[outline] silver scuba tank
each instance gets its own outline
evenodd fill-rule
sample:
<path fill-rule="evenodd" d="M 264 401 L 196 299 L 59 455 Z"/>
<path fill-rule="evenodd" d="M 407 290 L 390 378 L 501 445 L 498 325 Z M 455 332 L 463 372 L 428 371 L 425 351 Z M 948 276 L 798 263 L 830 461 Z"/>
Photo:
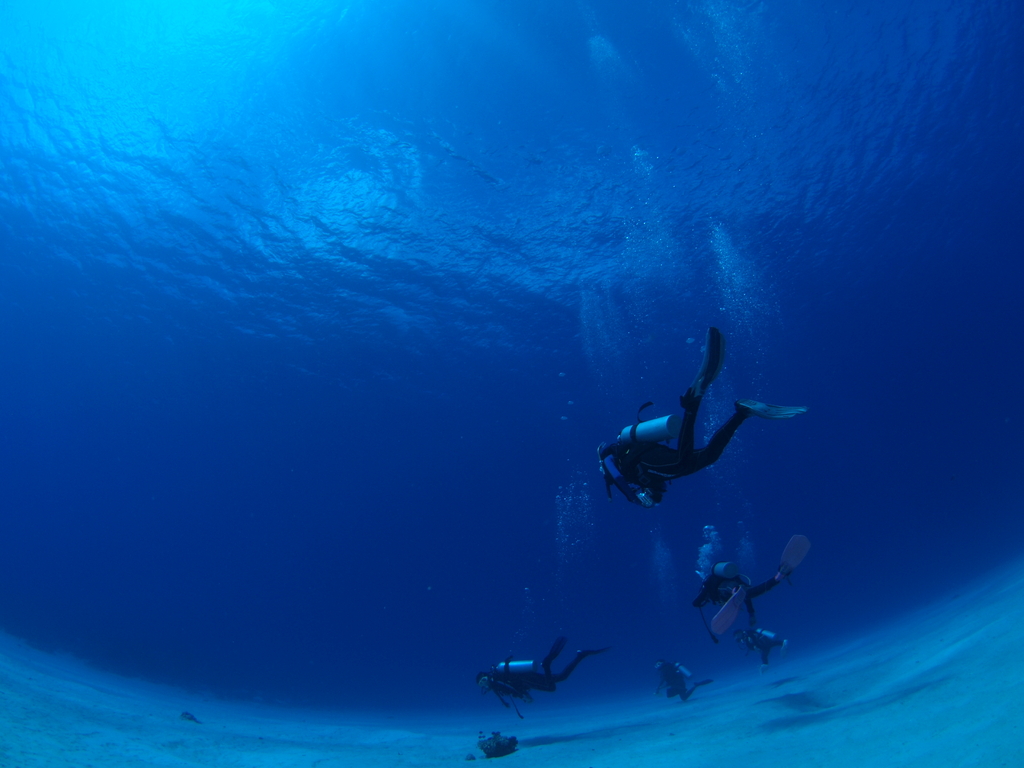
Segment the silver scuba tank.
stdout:
<path fill-rule="evenodd" d="M 516 674 L 543 673 L 540 662 L 532 661 L 511 661 L 507 663 L 503 662 L 496 666 L 499 672 L 507 672 L 511 674 Z"/>
<path fill-rule="evenodd" d="M 713 570 L 714 575 L 724 579 L 735 579 L 739 574 L 739 568 L 737 564 L 730 562 L 719 562 L 714 565 Z"/>
<path fill-rule="evenodd" d="M 623 428 L 618 437 L 618 444 L 623 445 L 635 443 L 657 443 L 678 437 L 681 430 L 683 421 L 679 415 L 669 415 L 662 417 L 642 422 Z"/>

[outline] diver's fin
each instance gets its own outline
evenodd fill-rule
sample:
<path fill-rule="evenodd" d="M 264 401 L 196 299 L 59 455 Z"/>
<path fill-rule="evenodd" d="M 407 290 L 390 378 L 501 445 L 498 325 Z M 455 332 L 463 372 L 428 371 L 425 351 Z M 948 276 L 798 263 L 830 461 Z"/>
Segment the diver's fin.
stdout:
<path fill-rule="evenodd" d="M 807 407 L 801 406 L 784 406 L 768 404 L 753 400 L 746 399 L 736 401 L 735 405 L 737 411 L 748 416 L 757 416 L 761 418 L 775 420 L 788 419 L 807 412 Z"/>
<path fill-rule="evenodd" d="M 808 538 L 802 535 L 793 535 L 787 545 L 781 557 L 779 569 L 779 575 L 783 578 L 788 577 L 802 561 L 810 549 L 811 544 Z"/>
<path fill-rule="evenodd" d="M 725 603 L 712 620 L 710 626 L 712 631 L 716 634 L 720 635 L 725 633 L 733 624 L 746 598 L 746 592 L 741 588 L 737 588 L 730 599 Z"/>
<path fill-rule="evenodd" d="M 720 330 L 714 327 L 710 327 L 707 334 L 703 359 L 696 377 L 686 395 L 701 398 L 707 389 L 719 374 L 724 364 L 725 346 L 725 339 Z"/>

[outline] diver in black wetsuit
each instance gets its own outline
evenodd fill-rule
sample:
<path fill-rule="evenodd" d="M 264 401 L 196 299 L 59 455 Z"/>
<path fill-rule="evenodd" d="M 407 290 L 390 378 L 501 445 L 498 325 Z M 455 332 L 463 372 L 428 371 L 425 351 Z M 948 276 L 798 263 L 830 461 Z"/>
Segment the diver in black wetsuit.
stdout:
<path fill-rule="evenodd" d="M 767 669 L 769 661 L 769 654 L 772 648 L 781 647 L 784 656 L 788 646 L 788 640 L 778 639 L 774 632 L 758 628 L 759 629 L 739 629 L 734 632 L 734 638 L 738 644 L 746 649 L 748 653 L 752 650 L 756 650 L 760 652 L 762 664 L 760 670 L 762 674 Z"/>
<path fill-rule="evenodd" d="M 710 574 L 702 584 L 700 592 L 692 603 L 694 607 L 700 608 L 709 603 L 719 606 L 724 605 L 732 596 L 736 589 L 741 588 L 745 591 L 746 597 L 744 603 L 748 613 L 750 626 L 756 625 L 756 617 L 752 600 L 766 593 L 778 585 L 788 574 L 779 573 L 760 585 L 752 586 L 749 577 L 740 574 L 737 564 L 729 562 L 719 562 L 714 565 Z"/>
<path fill-rule="evenodd" d="M 660 658 L 654 666 L 659 671 L 661 679 L 654 695 L 658 695 L 667 685 L 666 695 L 669 699 L 678 695 L 681 701 L 686 701 L 695 691 L 698 687 L 712 683 L 711 679 L 695 683 L 688 690 L 686 686 L 688 678 L 693 675 L 679 663 L 672 663 Z"/>
<path fill-rule="evenodd" d="M 612 485 L 616 486 L 630 502 L 649 508 L 660 502 L 670 481 L 696 472 L 716 462 L 740 425 L 751 416 L 774 420 L 787 419 L 806 412 L 807 407 L 771 405 L 752 400 L 740 400 L 735 403 L 735 412 L 714 435 L 705 448 L 694 448 L 694 431 L 699 405 L 706 390 L 718 375 L 724 363 L 725 338 L 717 328 L 711 326 L 707 335 L 704 358 L 694 382 L 680 400 L 685 417 L 670 416 L 638 423 L 622 431 L 614 444 L 601 444 L 598 449 L 600 465 L 610 500 Z M 678 438 L 675 450 L 664 443 L 674 437 Z M 641 406 L 641 411 L 652 403 Z"/>
<path fill-rule="evenodd" d="M 566 680 L 581 661 L 588 656 L 606 652 L 609 648 L 577 651 L 576 657 L 557 675 L 551 672 L 551 664 L 563 649 L 567 641 L 566 637 L 557 637 L 544 661 L 523 661 L 513 662 L 511 656 L 489 670 L 478 674 L 475 679 L 483 694 L 493 691 L 507 709 L 510 705 L 505 697 L 522 699 L 527 703 L 532 702 L 531 690 L 555 692 L 557 683 Z M 511 705 L 518 715 L 522 718 L 513 700 Z"/>
<path fill-rule="evenodd" d="M 747 576 L 740 574 L 738 565 L 730 562 L 718 562 L 711 569 L 709 574 L 705 576 L 699 593 L 692 604 L 700 610 L 702 619 L 716 645 L 718 640 L 704 618 L 703 606 L 709 603 L 719 606 L 724 606 L 742 591 L 742 599 L 749 615 L 749 622 L 752 627 L 757 623 L 752 600 L 775 588 L 783 580 L 789 581 L 790 576 L 803 560 L 812 545 L 806 536 L 798 534 L 791 537 L 781 555 L 777 573 L 770 579 L 757 586 L 751 586 L 751 581 Z M 718 627 L 713 631 L 723 633 L 733 621 L 736 615 L 734 612 L 726 617 L 724 625 Z M 712 621 L 712 628 L 719 621 L 722 611 Z"/>

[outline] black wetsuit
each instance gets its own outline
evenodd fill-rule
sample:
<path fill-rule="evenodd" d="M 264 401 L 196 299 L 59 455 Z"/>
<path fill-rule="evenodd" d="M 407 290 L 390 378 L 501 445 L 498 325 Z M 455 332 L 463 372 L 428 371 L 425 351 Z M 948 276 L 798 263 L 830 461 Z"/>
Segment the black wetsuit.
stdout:
<path fill-rule="evenodd" d="M 635 443 L 624 445 L 616 443 L 605 446 L 600 455 L 602 461 L 610 455 L 626 481 L 647 489 L 656 504 L 660 502 L 669 481 L 694 473 L 716 462 L 740 425 L 750 415 L 736 411 L 714 435 L 706 447 L 694 449 L 694 431 L 700 399 L 689 393 L 680 397 L 680 403 L 685 410 L 683 422 L 675 450 L 661 443 Z M 605 472 L 606 488 L 610 498 L 613 479 Z M 640 504 L 635 498 L 629 498 L 632 502 Z"/>
<path fill-rule="evenodd" d="M 781 582 L 774 577 L 757 586 L 749 586 L 750 582 L 746 577 L 725 578 L 717 576 L 713 573 L 705 579 L 700 592 L 692 603 L 694 607 L 700 608 L 709 603 L 719 606 L 724 605 L 731 597 L 735 588 L 741 587 L 745 590 L 746 596 L 744 603 L 748 613 L 750 625 L 753 626 L 756 622 L 755 612 L 752 600 L 768 592 Z"/>
<path fill-rule="evenodd" d="M 667 686 L 666 695 L 669 699 L 678 695 L 681 701 L 686 701 L 692 695 L 696 688 L 713 682 L 713 680 L 705 680 L 694 684 L 691 688 L 687 689 L 686 684 L 689 676 L 680 663 L 671 663 L 660 659 L 658 668 L 661 676 L 661 680 L 656 691 L 658 693 Z"/>
<path fill-rule="evenodd" d="M 767 665 L 769 661 L 769 653 L 772 648 L 783 646 L 785 641 L 777 639 L 774 633 L 761 629 L 741 629 L 734 633 L 737 643 L 746 648 L 748 652 L 752 650 L 760 651 L 762 664 Z"/>
<path fill-rule="evenodd" d="M 507 658 L 503 663 L 493 666 L 489 671 L 478 676 L 478 683 L 480 678 L 486 676 L 489 680 L 488 690 L 493 691 L 505 707 L 510 706 L 504 697 L 519 698 L 528 703 L 532 701 L 531 690 L 554 692 L 557 684 L 568 678 L 580 662 L 588 656 L 604 652 L 609 648 L 578 651 L 576 656 L 559 674 L 552 674 L 551 664 L 563 649 L 567 641 L 566 637 L 557 637 L 547 656 L 540 663 L 541 672 L 536 671 L 537 665 L 535 661 L 532 670 L 527 672 L 519 672 L 510 668 L 512 657 Z"/>

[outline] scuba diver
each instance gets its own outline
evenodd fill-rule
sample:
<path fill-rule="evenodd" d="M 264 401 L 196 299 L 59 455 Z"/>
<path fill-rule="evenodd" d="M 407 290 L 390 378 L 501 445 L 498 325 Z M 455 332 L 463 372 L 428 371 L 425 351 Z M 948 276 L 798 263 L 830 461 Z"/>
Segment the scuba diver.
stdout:
<path fill-rule="evenodd" d="M 771 590 L 781 582 L 780 573 L 756 587 L 752 587 L 750 578 L 739 573 L 739 567 L 733 562 L 720 562 L 715 564 L 709 576 L 703 581 L 700 592 L 692 604 L 699 609 L 709 603 L 723 607 L 741 588 L 746 596 L 741 600 L 748 611 L 750 626 L 757 624 L 752 599 L 760 596 Z"/>
<path fill-rule="evenodd" d="M 630 502 L 650 509 L 660 502 L 669 482 L 673 480 L 696 472 L 716 462 L 740 425 L 751 416 L 774 420 L 788 419 L 807 411 L 807 407 L 771 405 L 752 400 L 735 401 L 735 413 L 718 430 L 704 448 L 694 448 L 694 428 L 701 399 L 723 367 L 726 340 L 718 328 L 712 327 L 708 330 L 702 364 L 693 383 L 680 399 L 685 416 L 672 415 L 645 421 L 639 421 L 640 412 L 654 403 L 647 402 L 639 409 L 637 423 L 622 430 L 613 444 L 602 443 L 598 448 L 599 461 L 609 499 L 613 498 L 611 487 L 616 486 Z M 677 437 L 677 445 L 674 450 L 665 443 Z"/>
<path fill-rule="evenodd" d="M 760 669 L 762 674 L 767 670 L 769 661 L 769 654 L 772 648 L 781 647 L 781 653 L 785 655 L 788 645 L 788 639 L 779 640 L 773 632 L 759 628 L 755 629 L 739 629 L 735 631 L 734 638 L 738 644 L 746 649 L 748 654 L 752 649 L 760 652 L 762 663 Z"/>
<path fill-rule="evenodd" d="M 698 687 L 714 682 L 710 679 L 695 683 L 688 690 L 686 684 L 688 678 L 692 677 L 692 673 L 680 663 L 672 663 L 660 658 L 655 664 L 655 668 L 659 671 L 661 679 L 654 695 L 658 695 L 667 685 L 666 695 L 669 699 L 678 695 L 681 701 L 686 701 Z"/>
<path fill-rule="evenodd" d="M 771 578 L 760 585 L 752 586 L 750 578 L 740 573 L 738 565 L 731 562 L 717 562 L 704 579 L 699 593 L 691 605 L 701 610 L 701 616 L 716 645 L 718 640 L 714 633 L 723 634 L 732 624 L 741 603 L 747 608 L 750 626 L 756 625 L 756 617 L 752 600 L 775 588 L 784 579 L 788 581 L 791 574 L 802 561 L 810 548 L 810 541 L 804 535 L 793 535 L 783 551 L 777 573 Z M 703 614 L 703 606 L 709 603 L 722 607 L 709 628 Z"/>
<path fill-rule="evenodd" d="M 567 641 L 566 637 L 557 637 L 548 654 L 541 662 L 531 661 L 512 661 L 512 655 L 486 672 L 481 672 L 476 676 L 476 681 L 483 694 L 493 691 L 507 709 L 510 705 L 505 696 L 509 697 L 512 701 L 511 705 L 521 719 L 523 718 L 516 705 L 514 699 L 519 698 L 530 704 L 533 700 L 529 692 L 534 689 L 547 692 L 555 692 L 557 683 L 566 680 L 581 661 L 588 656 L 606 652 L 610 647 L 594 650 L 578 650 L 576 656 L 558 675 L 552 674 L 550 665 L 563 649 Z"/>

